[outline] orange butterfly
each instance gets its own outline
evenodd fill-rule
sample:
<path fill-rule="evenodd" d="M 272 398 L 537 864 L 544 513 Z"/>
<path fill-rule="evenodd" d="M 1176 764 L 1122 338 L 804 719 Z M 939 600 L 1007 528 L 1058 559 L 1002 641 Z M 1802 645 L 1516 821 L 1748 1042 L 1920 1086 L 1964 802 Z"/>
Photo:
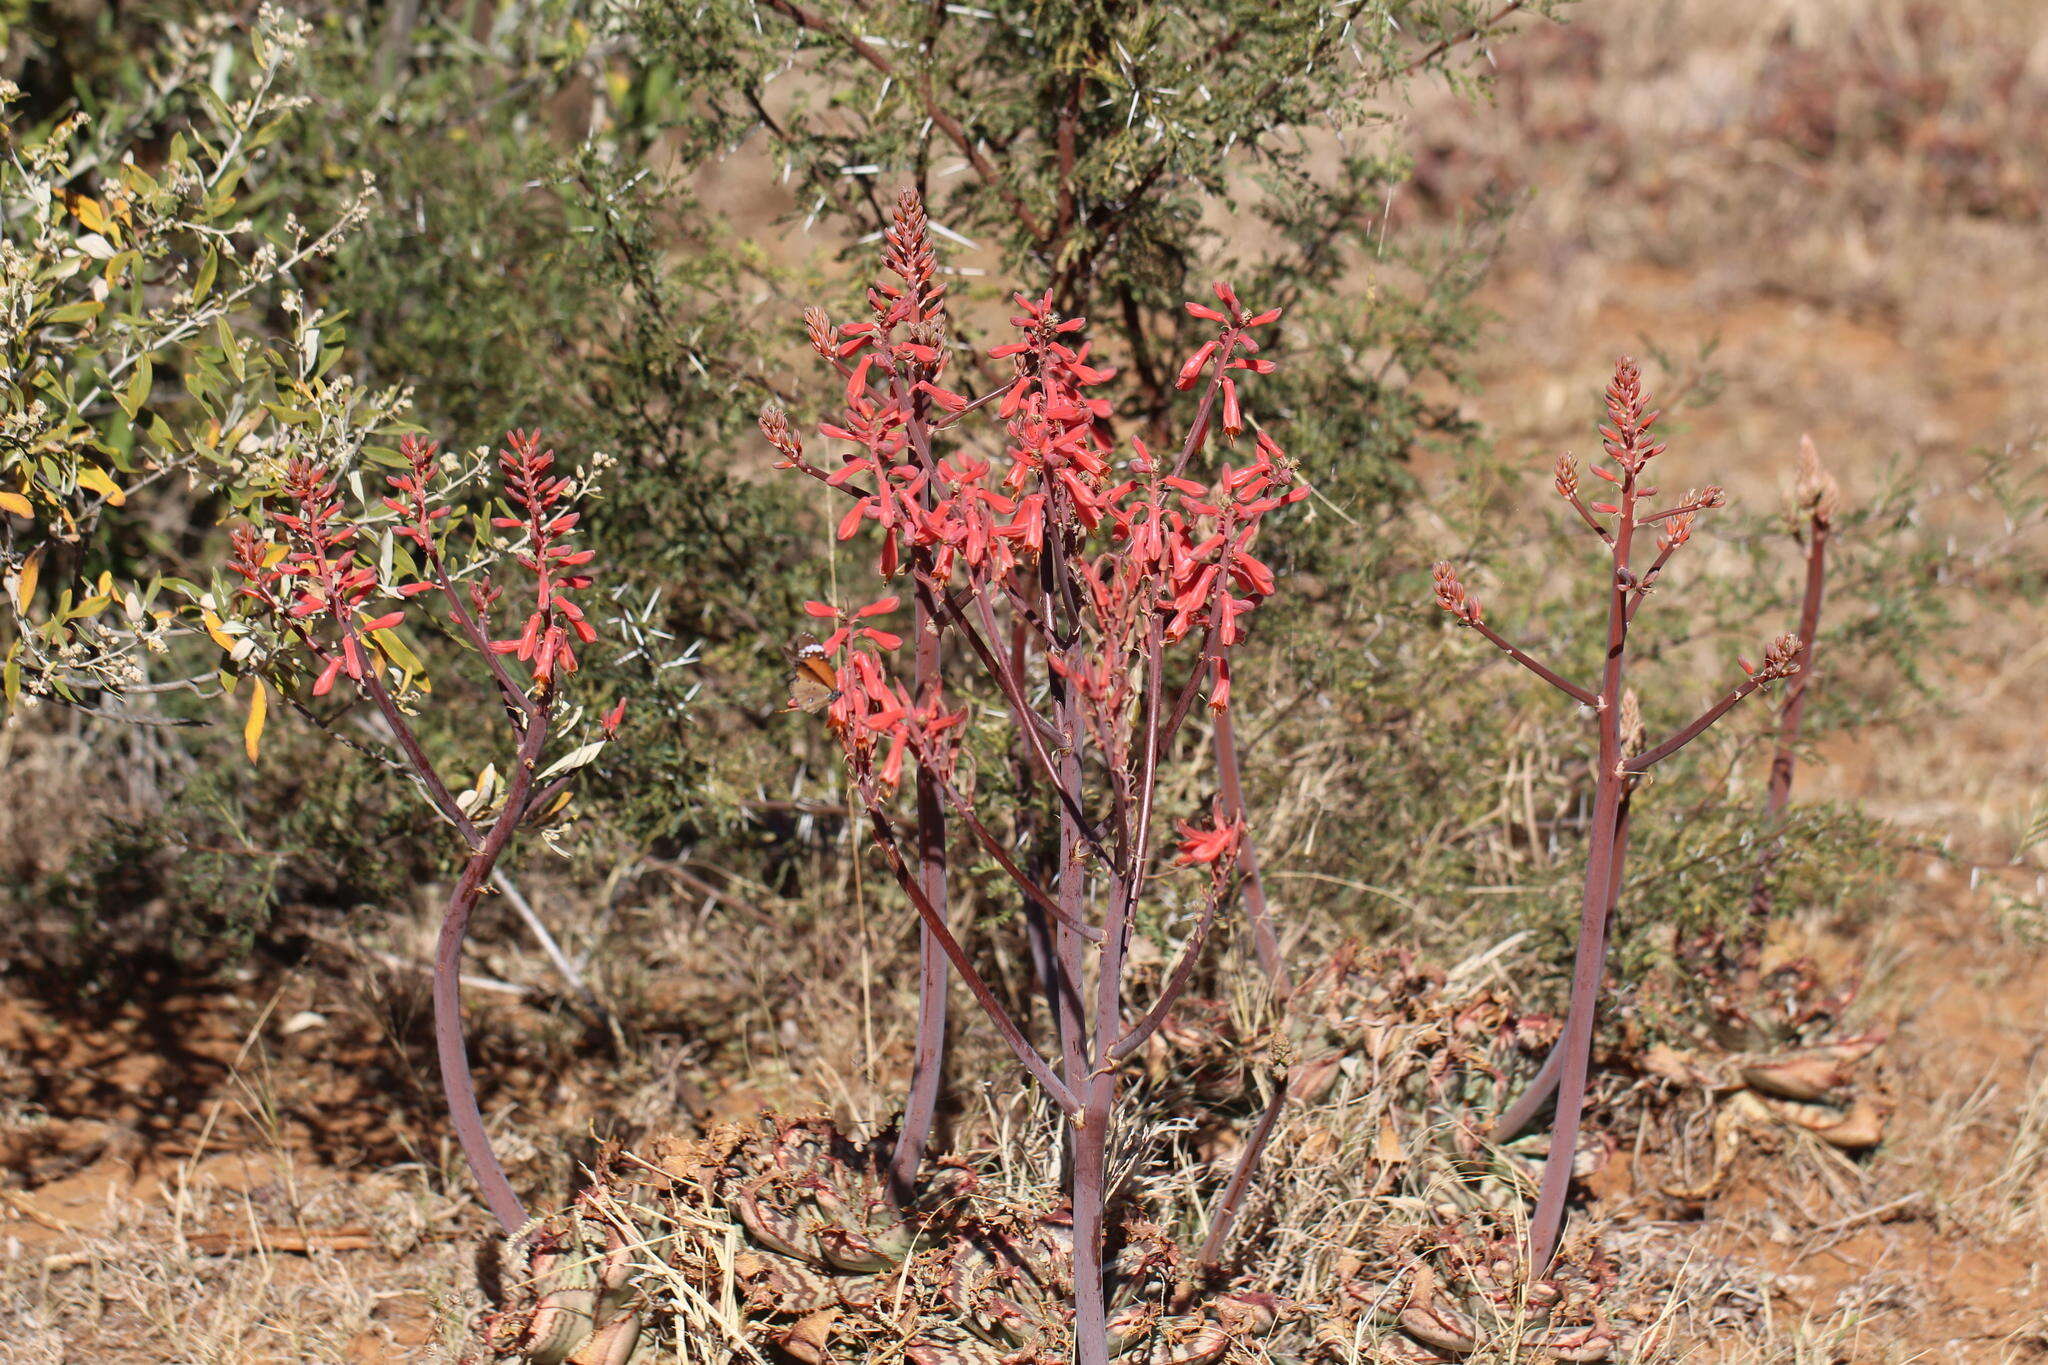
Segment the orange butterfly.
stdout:
<path fill-rule="evenodd" d="M 781 710 L 785 712 L 800 711 L 817 714 L 842 696 L 833 666 L 828 662 L 824 648 L 815 637 L 805 634 L 798 637 L 795 646 L 788 651 L 793 671 L 788 700 Z"/>

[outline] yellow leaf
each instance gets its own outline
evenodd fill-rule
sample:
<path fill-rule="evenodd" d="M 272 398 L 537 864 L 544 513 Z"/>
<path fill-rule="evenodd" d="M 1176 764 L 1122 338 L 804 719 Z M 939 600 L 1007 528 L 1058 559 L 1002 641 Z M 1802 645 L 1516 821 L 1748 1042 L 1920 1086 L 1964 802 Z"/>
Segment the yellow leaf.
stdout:
<path fill-rule="evenodd" d="M 90 196 L 74 193 L 68 193 L 63 196 L 65 204 L 77 217 L 89 232 L 103 234 L 111 239 L 119 237 L 113 224 L 98 201 Z"/>
<path fill-rule="evenodd" d="M 371 632 L 372 643 L 402 672 L 398 691 L 402 694 L 416 688 L 424 692 L 431 692 L 431 683 L 424 673 L 424 665 L 420 659 L 391 628 Z"/>
<path fill-rule="evenodd" d="M 15 600 L 18 611 L 27 611 L 37 588 L 43 547 L 39 546 L 23 560 L 15 587 Z"/>
<path fill-rule="evenodd" d="M 33 508 L 27 498 L 16 492 L 0 492 L 0 508 L 15 515 L 26 518 L 32 516 Z"/>
<path fill-rule="evenodd" d="M 202 611 L 202 623 L 207 633 L 214 643 L 225 652 L 232 652 L 235 646 L 235 640 L 224 631 L 222 621 L 211 609 Z"/>
<path fill-rule="evenodd" d="M 104 471 L 92 466 L 83 466 L 77 476 L 78 484 L 94 492 L 101 494 L 107 503 L 113 506 L 122 506 L 126 500 L 126 494 Z"/>
<path fill-rule="evenodd" d="M 260 678 L 252 678 L 253 688 L 248 715 L 243 731 L 245 750 L 252 764 L 258 760 L 260 741 L 267 714 L 267 690 Z"/>

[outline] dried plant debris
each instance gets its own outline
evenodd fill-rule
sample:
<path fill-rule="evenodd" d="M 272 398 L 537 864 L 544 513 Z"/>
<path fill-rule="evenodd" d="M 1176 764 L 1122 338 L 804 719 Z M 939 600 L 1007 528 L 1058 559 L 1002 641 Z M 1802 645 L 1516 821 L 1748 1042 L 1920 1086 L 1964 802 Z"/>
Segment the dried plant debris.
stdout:
<path fill-rule="evenodd" d="M 468 1361 L 526 1361 L 544 1365 L 616 1365 L 671 1356 L 678 1333 L 712 1358 L 838 1361 L 901 1359 L 920 1365 L 1050 1365 L 1070 1359 L 1072 1223 L 1064 1208 L 1001 1196 L 968 1162 L 950 1161 L 907 1212 L 889 1198 L 882 1147 L 850 1138 L 824 1118 L 770 1119 L 756 1128 L 724 1127 L 703 1140 L 660 1140 L 646 1158 L 613 1152 L 571 1210 L 530 1227 L 508 1243 L 505 1305 L 478 1318 Z M 1292 1308 L 1275 1296 L 1241 1291 L 1204 1297 L 1192 1294 L 1180 1255 L 1154 1226 L 1129 1222 L 1116 1268 L 1111 1335 L 1118 1359 L 1136 1365 L 1213 1365 L 1239 1345 L 1264 1338 Z"/>
<path fill-rule="evenodd" d="M 1468 1356 L 1583 1361 L 1652 1359 L 1673 1298 L 1725 1280 L 1677 1257 L 1645 1255 L 1628 1230 L 1597 1218 L 1567 1240 L 1547 1275 L 1528 1276 L 1524 1214 L 1546 1151 L 1540 1135 L 1498 1143 L 1488 1132 L 1501 1107 L 1529 1082 L 1557 1033 L 1554 1020 L 1522 1010 L 1507 990 L 1451 977 L 1405 953 L 1348 946 L 1303 980 L 1281 1021 L 1249 1022 L 1250 1008 L 1216 1000 L 1189 1000 L 1134 1061 L 1145 1112 L 1193 1131 L 1193 1147 L 1153 1143 L 1118 1197 L 1111 1327 L 1117 1360 L 1137 1365 L 1200 1365 L 1227 1360 L 1431 1360 Z M 718 1127 L 703 1139 L 663 1138 L 638 1153 L 609 1148 L 572 1208 L 531 1225 L 506 1245 L 501 1305 L 477 1318 L 468 1360 L 613 1365 L 674 1358 L 679 1336 L 690 1358 L 825 1362 L 900 1359 L 920 1365 L 1048 1365 L 1071 1358 L 1072 1217 L 1056 1192 L 1033 1193 L 999 1152 L 944 1158 L 912 1200 L 890 1197 L 887 1136 L 854 1137 L 824 1118 L 769 1118 L 755 1125 Z M 1855 1074 L 1883 1040 L 1871 1033 L 1748 1053 L 1654 1047 L 1609 1069 L 1573 1167 L 1581 1180 L 1593 1176 L 1620 1144 L 1616 1134 L 1667 1111 L 1678 1092 L 1706 1093 L 1717 1100 L 1715 1184 L 1754 1123 L 1792 1123 L 1844 1148 L 1876 1141 L 1875 1102 L 1857 1094 Z M 1178 1249 L 1193 1210 L 1180 1192 L 1213 1186 L 1151 1164 L 1227 1169 L 1231 1144 L 1284 1073 L 1292 1101 L 1277 1148 L 1291 1155 L 1269 1171 L 1235 1259 L 1205 1270 Z M 1771 1034 L 1794 1038 L 1839 1026 L 1836 1008 L 1799 1011 L 1812 992 L 1786 989 Z M 1671 1185 L 1671 1198 L 1705 1198 L 1700 1189 Z"/>

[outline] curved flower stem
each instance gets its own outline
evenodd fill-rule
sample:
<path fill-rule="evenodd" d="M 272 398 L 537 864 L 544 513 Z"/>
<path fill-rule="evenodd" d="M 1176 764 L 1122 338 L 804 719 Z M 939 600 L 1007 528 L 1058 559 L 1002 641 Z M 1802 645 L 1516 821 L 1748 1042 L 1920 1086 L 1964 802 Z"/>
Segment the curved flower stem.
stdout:
<path fill-rule="evenodd" d="M 498 688 L 502 701 L 520 729 L 538 712 L 540 705 L 511 674 L 502 657 L 492 649 L 488 633 L 461 597 L 439 550 L 430 537 L 424 540 L 424 555 L 433 581 L 449 607 L 451 617 L 464 637 L 481 656 Z"/>
<path fill-rule="evenodd" d="M 436 809 L 453 825 L 472 851 L 480 848 L 484 840 L 468 816 L 462 811 L 436 769 L 426 755 L 413 729 L 378 673 L 381 652 L 373 650 L 356 636 L 352 622 L 344 616 L 338 618 L 344 639 L 354 641 L 365 659 L 360 685 L 392 731 L 410 769 Z"/>
<path fill-rule="evenodd" d="M 1134 1053 L 1165 1021 L 1189 984 L 1194 966 L 1200 957 L 1228 885 L 1219 878 L 1213 885 L 1198 915 L 1197 920 L 1176 961 L 1163 983 L 1157 1000 L 1142 1018 L 1121 1036 L 1109 1050 L 1109 1060 L 1120 1063 Z"/>
<path fill-rule="evenodd" d="M 1605 783 L 1595 808 L 1596 832 L 1584 894 L 1558 1077 L 1558 1103 L 1531 1224 L 1531 1264 L 1534 1274 L 1546 1274 L 1555 1253 L 1562 1228 L 1589 1076 L 1594 1026 L 1604 967 L 1609 874 L 1615 839 L 1617 784 Z"/>
<path fill-rule="evenodd" d="M 1588 508 L 1574 488 L 1565 492 L 1566 500 L 1584 524 L 1605 543 L 1612 545 L 1613 536 L 1606 526 L 1599 522 Z"/>
<path fill-rule="evenodd" d="M 437 944 L 433 982 L 434 1032 L 443 1092 L 460 1146 L 489 1208 L 509 1235 L 530 1221 L 525 1208 L 514 1191 L 485 1131 L 467 1053 L 460 998 L 460 975 L 462 952 L 471 915 L 498 860 L 528 813 L 534 770 L 548 732 L 549 713 L 545 703 L 525 731 L 500 816 L 468 859 L 445 909 Z"/>
<path fill-rule="evenodd" d="M 1627 771 L 1632 774 L 1642 773 L 1692 741 L 1709 728 L 1724 714 L 1770 680 L 1760 675 L 1745 680 L 1705 711 L 1690 724 L 1658 745 L 1626 761 Z"/>
<path fill-rule="evenodd" d="M 1077 835 L 1100 857 L 1107 861 L 1112 857 L 1092 824 L 1085 819 L 1077 795 L 1062 782 L 1061 769 L 1046 748 L 1038 727 L 1045 722 L 1029 705 L 1019 681 L 1000 666 L 992 666 L 999 688 L 1008 704 L 1015 727 L 1026 742 L 1028 750 L 1053 787 L 1063 815 L 1072 817 Z M 1000 638 L 990 606 L 982 594 L 974 594 L 974 600 L 989 638 Z M 974 634 L 970 639 L 984 659 L 1000 658 L 991 651 L 984 654 L 986 639 Z M 956 614 L 955 621 L 965 621 L 965 616 Z"/>
<path fill-rule="evenodd" d="M 1108 1145 L 1119 1080 L 1114 1051 L 1121 1027 L 1126 949 L 1133 915 L 1147 879 L 1147 861 L 1157 782 L 1158 750 L 1149 727 L 1138 756 L 1136 806 L 1121 894 L 1112 894 L 1099 958 L 1092 1040 L 1093 1063 L 1075 1142 L 1072 1194 L 1074 1229 L 1075 1336 L 1077 1365 L 1109 1365 L 1109 1349 L 1105 1251 L 1108 1190 Z M 1144 704 L 1147 716 L 1156 718 L 1162 701 L 1163 626 L 1155 613 L 1147 623 Z"/>
<path fill-rule="evenodd" d="M 467 1055 L 460 999 L 460 974 L 463 945 L 470 919 L 497 855 L 488 845 L 469 858 L 445 909 L 437 944 L 433 980 L 434 1031 L 442 1090 L 457 1139 L 487 1206 L 508 1235 L 530 1220 L 495 1153 L 483 1123 Z"/>
<path fill-rule="evenodd" d="M 936 775 L 939 791 L 982 846 L 1025 895 L 1028 901 L 1047 913 L 1059 924 L 1091 942 L 1100 943 L 1103 936 L 1101 930 L 1072 916 L 1067 909 L 1030 874 L 1022 868 L 980 819 L 957 787 L 940 775 Z"/>
<path fill-rule="evenodd" d="M 1255 951 L 1283 1014 L 1293 988 L 1265 896 L 1256 850 L 1245 817 L 1239 758 L 1230 708 L 1216 715 L 1215 733 L 1220 789 L 1226 816 L 1244 823 L 1238 858 L 1247 912 L 1252 925 Z M 1205 1272 L 1216 1266 L 1289 1095 L 1289 1079 L 1284 1071 L 1239 1157 L 1230 1180 L 1211 1215 L 1210 1224 L 1197 1260 Z"/>

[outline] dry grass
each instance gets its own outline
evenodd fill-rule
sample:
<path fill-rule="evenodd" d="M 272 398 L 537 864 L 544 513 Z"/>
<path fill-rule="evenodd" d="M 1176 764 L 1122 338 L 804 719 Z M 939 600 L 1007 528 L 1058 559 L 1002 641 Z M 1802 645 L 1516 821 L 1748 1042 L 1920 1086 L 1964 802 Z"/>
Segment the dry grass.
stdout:
<path fill-rule="evenodd" d="M 277 1147 L 196 1161 L 130 1183 L 120 1163 L 103 1162 L 15 1201 L 0 1263 L 0 1315 L 12 1328 L 0 1341 L 0 1362 L 214 1362 L 361 1361 L 423 1343 L 435 1329 L 438 1306 L 456 1299 L 474 1279 L 467 1266 L 470 1249 L 447 1233 L 456 1210 L 414 1173 L 399 1170 L 371 1176 L 310 1165 L 303 1154 Z"/>

